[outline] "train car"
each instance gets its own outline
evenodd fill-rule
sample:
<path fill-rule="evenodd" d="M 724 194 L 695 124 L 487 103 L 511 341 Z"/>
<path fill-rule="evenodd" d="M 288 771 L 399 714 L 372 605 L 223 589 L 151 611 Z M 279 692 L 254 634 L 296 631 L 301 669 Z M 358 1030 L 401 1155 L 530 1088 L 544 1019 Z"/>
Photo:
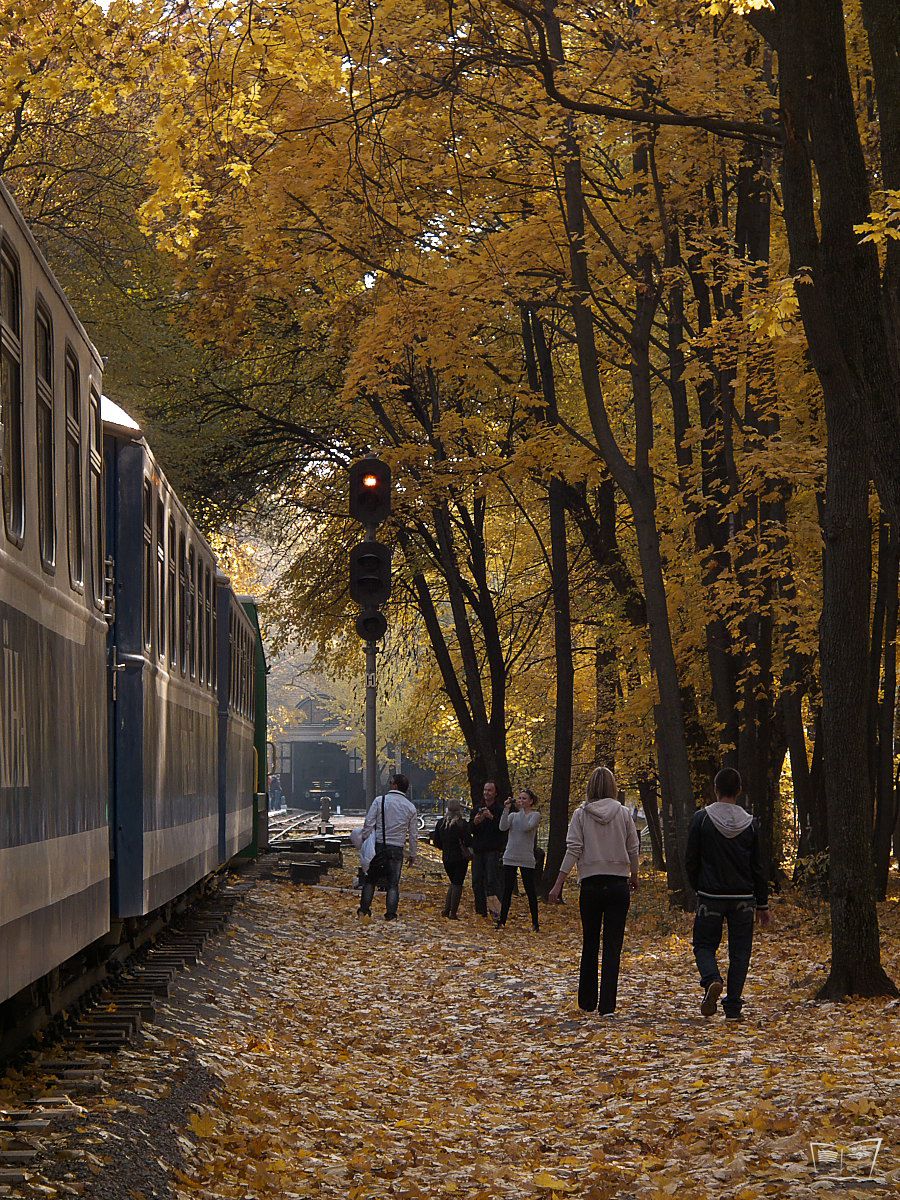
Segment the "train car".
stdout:
<path fill-rule="evenodd" d="M 220 574 L 217 580 L 219 705 L 219 756 L 218 765 L 220 814 L 219 851 L 222 862 L 229 859 L 251 844 L 254 832 L 254 799 L 257 788 L 256 737 L 256 655 L 257 629 L 235 595 L 227 578 Z"/>
<path fill-rule="evenodd" d="M 166 479 L 136 424 L 114 403 L 104 399 L 104 446 L 109 554 L 114 564 L 115 610 L 108 643 L 113 684 L 110 708 L 111 750 L 111 819 L 113 835 L 113 915 L 119 919 L 144 915 L 171 901 L 218 867 L 222 863 L 218 771 L 218 683 L 216 569 L 214 554 Z"/>
<path fill-rule="evenodd" d="M 0 1002 L 9 999 L 102 936 L 109 928 L 109 836 L 107 820 L 107 695 L 101 427 L 102 362 L 44 260 L 8 191 L 0 184 L 0 535 Z"/>
<path fill-rule="evenodd" d="M 251 842 L 242 852 L 242 856 L 257 857 L 268 845 L 268 816 L 269 808 L 268 783 L 267 675 L 268 671 L 256 600 L 249 596 L 239 596 L 238 600 L 252 625 L 254 641 L 253 651 L 254 693 L 255 714 L 254 719 L 254 753 L 255 787 L 253 818 L 253 836 Z"/>

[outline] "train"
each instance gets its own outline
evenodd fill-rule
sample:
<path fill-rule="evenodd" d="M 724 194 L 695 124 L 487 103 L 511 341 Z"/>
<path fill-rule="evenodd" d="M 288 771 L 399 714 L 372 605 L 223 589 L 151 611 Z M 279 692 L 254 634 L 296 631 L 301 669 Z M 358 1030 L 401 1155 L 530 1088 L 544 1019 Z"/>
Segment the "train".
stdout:
<path fill-rule="evenodd" d="M 170 484 L 137 423 L 102 391 L 103 362 L 46 262 L 13 199 L 0 181 L 0 807 L 0 1042 L 13 1014 L 47 1003 L 55 985 L 102 958 L 144 920 L 167 909 L 238 855 L 254 853 L 265 839 L 266 795 L 265 656 L 254 600 L 237 596 L 209 544 Z"/>

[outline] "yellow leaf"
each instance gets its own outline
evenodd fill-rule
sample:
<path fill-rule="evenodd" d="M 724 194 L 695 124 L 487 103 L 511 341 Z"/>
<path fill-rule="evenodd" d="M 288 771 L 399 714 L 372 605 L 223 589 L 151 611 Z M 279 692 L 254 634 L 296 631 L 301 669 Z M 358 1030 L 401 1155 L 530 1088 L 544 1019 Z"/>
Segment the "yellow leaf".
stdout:
<path fill-rule="evenodd" d="M 575 1185 L 560 1179 L 546 1171 L 542 1171 L 535 1176 L 533 1182 L 536 1187 L 552 1191 L 565 1192 L 570 1192 L 575 1190 Z"/>
<path fill-rule="evenodd" d="M 195 1135 L 202 1138 L 212 1137 L 215 1132 L 215 1125 L 212 1119 L 209 1115 L 200 1117 L 197 1113 L 192 1113 L 189 1120 L 190 1126 Z"/>

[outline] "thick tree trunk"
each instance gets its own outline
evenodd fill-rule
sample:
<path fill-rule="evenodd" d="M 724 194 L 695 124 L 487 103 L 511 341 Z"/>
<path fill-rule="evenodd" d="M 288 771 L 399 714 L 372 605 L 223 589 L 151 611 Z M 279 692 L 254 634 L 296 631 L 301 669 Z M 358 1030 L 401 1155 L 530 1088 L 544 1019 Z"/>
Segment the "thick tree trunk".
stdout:
<path fill-rule="evenodd" d="M 860 241 L 853 227 L 866 220 L 871 202 L 848 68 L 842 0 L 781 0 L 776 13 L 754 13 L 748 17 L 778 49 L 781 116 L 784 135 L 781 171 L 783 204 L 798 301 L 813 364 L 825 395 L 828 432 L 828 466 L 824 598 L 820 639 L 823 697 L 824 772 L 829 831 L 833 964 L 822 995 L 874 994 L 895 991 L 881 966 L 868 811 L 869 770 L 865 681 L 867 675 L 869 604 L 867 515 L 868 477 L 874 476 L 882 503 L 896 524 L 900 516 L 900 382 L 890 344 L 893 332 L 887 306 L 883 303 L 877 252 Z"/>
<path fill-rule="evenodd" d="M 828 435 L 828 479 L 826 492 L 823 603 L 820 646 L 822 680 L 825 787 L 831 846 L 829 880 L 832 921 L 832 958 L 829 976 L 819 997 L 837 999 L 849 995 L 895 994 L 896 990 L 882 968 L 872 860 L 868 797 L 871 786 L 867 748 L 866 678 L 868 669 L 869 611 L 871 556 L 868 517 L 868 480 L 865 451 L 858 426 L 843 403 L 829 404 L 826 392 Z"/>
<path fill-rule="evenodd" d="M 873 842 L 877 897 L 882 900 L 886 898 L 892 832 L 897 819 L 897 795 L 894 776 L 894 762 L 897 684 L 898 582 L 898 568 L 900 564 L 900 538 L 894 528 L 884 543 L 879 566 L 879 582 L 884 575 L 885 581 L 884 652 L 883 661 L 883 690 L 877 713 L 877 753 L 875 777 L 876 805 Z"/>

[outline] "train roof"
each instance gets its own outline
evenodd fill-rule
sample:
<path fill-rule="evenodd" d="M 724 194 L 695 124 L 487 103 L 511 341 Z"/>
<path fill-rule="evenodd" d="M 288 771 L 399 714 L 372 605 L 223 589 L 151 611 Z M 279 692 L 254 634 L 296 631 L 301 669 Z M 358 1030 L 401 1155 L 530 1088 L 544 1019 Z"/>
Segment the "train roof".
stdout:
<path fill-rule="evenodd" d="M 53 289 L 66 309 L 73 323 L 102 371 L 103 361 L 97 349 L 74 310 L 63 289 L 49 265 L 16 202 L 6 185 L 0 180 L 0 198 L 15 222 L 21 235 L 25 239 Z"/>
<path fill-rule="evenodd" d="M 195 522 L 191 514 L 173 487 L 152 451 L 141 427 L 128 412 L 108 396 L 101 396 L 101 419 L 105 430 L 112 435 L 128 439 L 141 446 L 151 469 L 152 480 L 158 485 L 164 485 L 167 492 L 189 526 L 195 541 L 201 543 L 215 563 L 216 556 L 207 539 Z M 217 572 L 221 573 L 217 563 Z"/>
<path fill-rule="evenodd" d="M 142 438 L 143 434 L 139 424 L 120 406 L 108 396 L 102 394 L 101 401 L 101 415 L 102 423 L 137 439 Z"/>

